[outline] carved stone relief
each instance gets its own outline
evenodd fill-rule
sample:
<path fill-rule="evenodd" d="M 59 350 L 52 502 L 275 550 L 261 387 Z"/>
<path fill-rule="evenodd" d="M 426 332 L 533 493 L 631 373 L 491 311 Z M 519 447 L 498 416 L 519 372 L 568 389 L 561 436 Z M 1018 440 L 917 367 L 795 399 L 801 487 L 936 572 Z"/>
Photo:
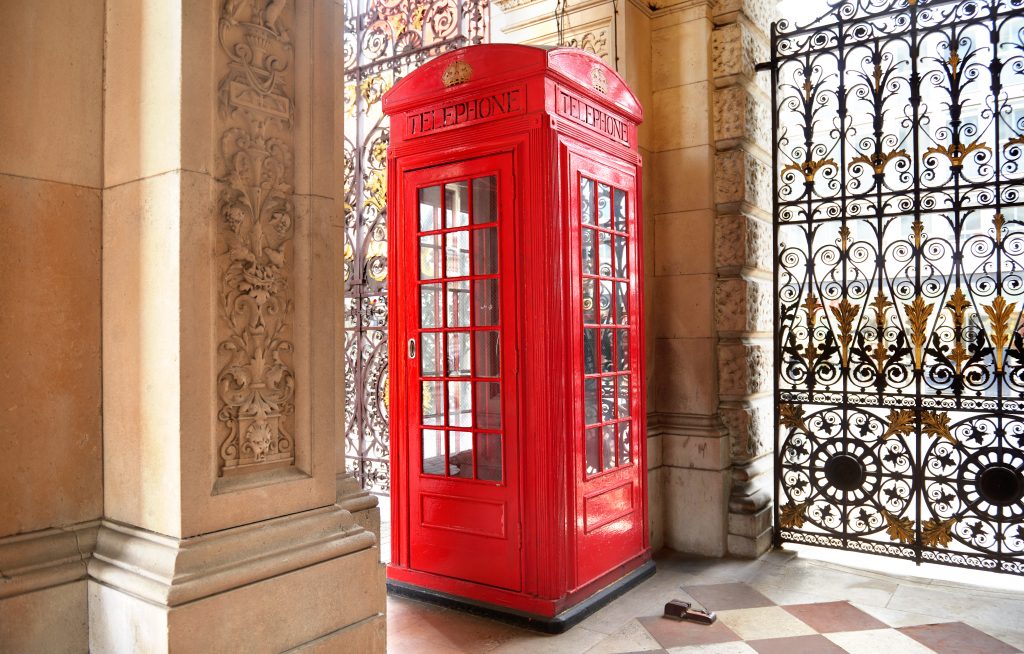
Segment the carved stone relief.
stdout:
<path fill-rule="evenodd" d="M 742 22 L 737 22 L 714 29 L 712 35 L 712 74 L 716 79 L 738 76 L 757 85 L 763 92 L 768 93 L 770 88 L 769 76 L 756 74 L 755 67 L 759 62 L 769 60 L 769 49 L 763 35 L 758 34 L 756 30 Z"/>
<path fill-rule="evenodd" d="M 724 214 L 716 217 L 716 265 L 720 268 L 738 268 L 745 267 L 770 271 L 772 263 L 772 230 L 770 224 L 748 215 L 740 214 Z"/>
<path fill-rule="evenodd" d="M 609 57 L 609 45 L 608 32 L 605 28 L 600 30 L 583 32 L 565 36 L 564 45 L 579 48 L 592 53 L 608 61 Z"/>
<path fill-rule="evenodd" d="M 730 343 L 718 345 L 718 372 L 720 392 L 722 396 L 739 399 L 771 390 L 771 347 L 757 344 Z"/>
<path fill-rule="evenodd" d="M 736 278 L 721 278 L 716 285 L 715 314 L 716 322 L 719 332 L 733 332 L 739 335 L 754 332 L 769 332 L 773 329 L 772 310 L 773 293 L 770 284 L 752 279 Z"/>
<path fill-rule="evenodd" d="M 218 417 L 226 432 L 219 445 L 221 475 L 293 464 L 295 456 L 292 430 L 294 409 L 295 377 L 291 361 L 292 282 L 294 218 L 293 193 L 292 128 L 294 87 L 288 71 L 294 54 L 286 24 L 292 20 L 287 0 L 224 0 L 219 23 L 219 42 L 226 59 L 226 71 L 218 87 L 221 124 L 218 228 L 219 298 L 218 350 L 223 362 L 217 380 L 221 404 Z"/>
<path fill-rule="evenodd" d="M 769 165 L 753 154 L 742 149 L 732 149 L 716 154 L 715 165 L 715 201 L 719 204 L 738 203 L 742 202 L 759 208 L 767 212 L 771 210 L 771 173 Z"/>
<path fill-rule="evenodd" d="M 734 85 L 723 89 L 717 89 L 713 95 L 714 136 L 716 142 L 735 140 L 745 140 L 755 143 L 767 151 L 769 147 L 771 124 L 769 105 L 769 98 L 752 89 L 739 85 Z"/>

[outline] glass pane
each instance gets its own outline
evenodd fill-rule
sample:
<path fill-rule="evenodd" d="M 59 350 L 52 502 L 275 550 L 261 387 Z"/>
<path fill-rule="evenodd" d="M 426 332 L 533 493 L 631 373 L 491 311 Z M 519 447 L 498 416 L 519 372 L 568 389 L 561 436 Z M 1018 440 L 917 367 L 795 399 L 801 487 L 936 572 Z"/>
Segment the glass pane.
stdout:
<path fill-rule="evenodd" d="M 443 376 L 443 351 L 440 345 L 438 333 L 421 333 L 421 374 L 426 377 Z"/>
<path fill-rule="evenodd" d="M 447 294 L 447 327 L 466 327 L 470 326 L 469 317 L 470 298 L 469 293 L 469 281 L 461 281 L 446 284 Z"/>
<path fill-rule="evenodd" d="M 429 231 L 441 229 L 441 212 L 440 187 L 435 186 L 419 189 L 420 231 Z"/>
<path fill-rule="evenodd" d="M 601 471 L 599 457 L 600 446 L 599 429 L 594 428 L 585 430 L 586 468 L 587 474 L 594 474 Z"/>
<path fill-rule="evenodd" d="M 433 328 L 440 327 L 441 299 L 441 290 L 439 284 L 427 284 L 420 287 L 421 305 L 421 326 L 424 328 Z"/>
<path fill-rule="evenodd" d="M 597 322 L 595 310 L 595 300 L 594 296 L 595 282 L 593 279 L 584 279 L 583 284 L 582 309 L 583 309 L 583 322 L 586 324 L 592 324 Z"/>
<path fill-rule="evenodd" d="M 594 195 L 593 181 L 586 178 L 581 178 L 580 189 L 581 221 L 584 224 L 594 224 L 593 193 Z"/>
<path fill-rule="evenodd" d="M 628 284 L 625 282 L 618 282 L 616 285 L 616 315 L 618 324 L 628 324 L 629 320 L 628 291 Z"/>
<path fill-rule="evenodd" d="M 582 270 L 583 274 L 595 274 L 595 269 L 594 234 L 594 230 L 584 228 L 582 231 Z"/>
<path fill-rule="evenodd" d="M 422 382 L 421 393 L 422 420 L 424 425 L 444 425 L 444 408 L 443 383 L 434 381 Z"/>
<path fill-rule="evenodd" d="M 597 371 L 597 329 L 588 328 L 584 330 L 584 343 L 583 347 L 584 357 L 584 374 L 595 374 Z"/>
<path fill-rule="evenodd" d="M 626 237 L 620 236 L 614 236 L 615 263 L 614 276 L 621 278 L 628 278 L 628 264 L 627 241 Z"/>
<path fill-rule="evenodd" d="M 630 370 L 629 339 L 629 330 L 619 330 L 618 339 L 618 361 L 617 370 L 621 372 Z"/>
<path fill-rule="evenodd" d="M 420 279 L 436 279 L 442 276 L 441 266 L 442 257 L 440 255 L 440 237 L 436 235 L 420 238 Z"/>
<path fill-rule="evenodd" d="M 614 229 L 623 232 L 627 231 L 626 200 L 626 193 L 619 189 L 614 189 Z"/>
<path fill-rule="evenodd" d="M 619 446 L 619 465 L 625 465 L 631 461 L 631 441 L 630 437 L 631 427 L 631 422 L 622 422 L 618 424 Z"/>
<path fill-rule="evenodd" d="M 500 384 L 495 382 L 478 382 L 474 384 L 476 396 L 475 400 L 476 416 L 476 427 L 483 429 L 501 429 L 501 407 Z"/>
<path fill-rule="evenodd" d="M 585 423 L 589 425 L 598 422 L 597 418 L 598 414 L 598 401 L 597 392 L 598 384 L 597 379 L 584 379 L 584 386 L 585 408 Z"/>
<path fill-rule="evenodd" d="M 500 361 L 499 334 L 495 331 L 478 331 L 474 333 L 475 362 L 476 366 L 475 375 L 482 377 L 498 377 L 500 373 Z"/>
<path fill-rule="evenodd" d="M 500 434 L 486 434 L 482 433 L 477 435 L 477 479 L 500 482 L 502 478 L 502 438 Z"/>
<path fill-rule="evenodd" d="M 477 275 L 496 274 L 498 270 L 497 233 L 497 227 L 488 227 L 473 231 L 473 274 Z"/>
<path fill-rule="evenodd" d="M 629 376 L 620 376 L 618 379 L 618 418 L 630 417 L 630 399 Z"/>
<path fill-rule="evenodd" d="M 602 408 L 601 421 L 604 422 L 615 420 L 616 395 L 615 397 L 616 387 L 616 377 L 603 377 L 601 380 L 601 404 Z"/>
<path fill-rule="evenodd" d="M 598 184 L 598 203 L 597 208 L 598 222 L 598 226 L 609 229 L 612 229 L 611 208 L 611 191 L 610 187 L 604 184 Z"/>
<path fill-rule="evenodd" d="M 448 392 L 448 424 L 457 427 L 471 427 L 472 419 L 472 403 L 471 388 L 472 384 L 469 382 L 447 382 Z"/>
<path fill-rule="evenodd" d="M 493 222 L 497 220 L 497 211 L 496 176 L 473 179 L 473 224 L 479 224 Z"/>
<path fill-rule="evenodd" d="M 445 475 L 444 448 L 444 432 L 439 430 L 426 429 L 422 431 L 422 469 L 424 474 L 441 475 Z"/>
<path fill-rule="evenodd" d="M 470 376 L 471 372 L 470 332 L 453 332 L 447 334 L 448 375 L 454 377 Z"/>
<path fill-rule="evenodd" d="M 474 293 L 474 326 L 497 326 L 499 322 L 498 279 L 485 279 L 473 281 Z"/>
<path fill-rule="evenodd" d="M 598 232 L 599 246 L 598 258 L 599 258 L 599 275 L 608 277 L 612 276 L 613 269 L 612 262 L 612 236 L 605 232 Z"/>
<path fill-rule="evenodd" d="M 600 320 L 602 324 L 614 324 L 614 317 L 612 314 L 612 304 L 613 282 L 604 280 L 600 280 L 600 296 L 599 300 L 600 308 Z"/>
<path fill-rule="evenodd" d="M 451 431 L 449 435 L 449 476 L 464 478 L 473 478 L 473 433 L 463 431 Z"/>
<path fill-rule="evenodd" d="M 602 458 L 604 469 L 607 470 L 617 466 L 615 446 L 616 448 L 617 432 L 615 423 L 602 426 Z"/>
<path fill-rule="evenodd" d="M 445 184 L 445 197 L 446 203 L 445 208 L 446 226 L 447 228 L 468 226 L 468 220 L 469 203 L 468 196 L 468 182 L 464 180 L 458 182 Z"/>
<path fill-rule="evenodd" d="M 613 335 L 616 330 L 608 329 L 603 329 L 601 332 L 601 372 L 612 372 L 616 371 L 615 362 L 615 352 L 613 344 Z"/>
<path fill-rule="evenodd" d="M 464 230 L 452 232 L 445 235 L 446 260 L 446 277 L 452 277 L 465 276 L 469 274 L 469 263 L 468 232 Z"/>

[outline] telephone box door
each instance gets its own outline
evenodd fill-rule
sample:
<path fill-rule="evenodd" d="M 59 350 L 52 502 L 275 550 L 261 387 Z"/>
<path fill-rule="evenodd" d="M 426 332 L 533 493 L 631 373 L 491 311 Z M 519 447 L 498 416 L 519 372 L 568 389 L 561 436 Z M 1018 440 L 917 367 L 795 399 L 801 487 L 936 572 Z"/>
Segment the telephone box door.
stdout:
<path fill-rule="evenodd" d="M 401 252 L 410 264 L 401 283 L 407 309 L 402 327 L 406 361 L 407 439 L 409 450 L 409 564 L 414 569 L 511 590 L 521 588 L 520 538 L 514 373 L 514 262 L 507 247 L 514 235 L 512 155 L 505 153 L 406 173 Z"/>
<path fill-rule="evenodd" d="M 639 315 L 638 280 L 637 205 L 635 168 L 610 166 L 607 157 L 600 163 L 577 152 L 570 152 L 568 170 L 569 224 L 573 233 L 575 280 L 580 315 L 575 342 L 581 365 L 574 373 L 582 389 L 582 405 L 577 413 L 575 475 L 577 482 L 577 536 L 578 541 L 577 578 L 590 580 L 633 558 L 645 545 L 645 520 L 642 497 L 646 472 L 641 466 L 640 420 L 645 414 L 640 393 L 642 336 L 637 328 Z"/>

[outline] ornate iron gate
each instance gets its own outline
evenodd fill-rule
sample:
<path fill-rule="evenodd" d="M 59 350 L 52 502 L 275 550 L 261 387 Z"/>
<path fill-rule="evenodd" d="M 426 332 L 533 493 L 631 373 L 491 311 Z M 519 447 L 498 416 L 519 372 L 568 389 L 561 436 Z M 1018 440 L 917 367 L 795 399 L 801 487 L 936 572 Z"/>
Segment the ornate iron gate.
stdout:
<path fill-rule="evenodd" d="M 809 28 L 777 23 L 772 38 L 776 262 L 776 539 L 958 566 L 1024 574 L 1024 265 L 1024 0 L 927 1 L 923 0 L 859 0 L 840 4 Z"/>
<path fill-rule="evenodd" d="M 345 447 L 347 466 L 365 488 L 385 494 L 390 488 L 387 364 L 387 292 L 386 155 L 390 127 L 381 109 L 382 94 L 407 73 L 442 52 L 485 41 L 488 34 L 489 0 L 347 0 L 345 7 L 344 50 L 345 86 L 345 160 L 344 181 L 346 246 L 344 255 L 345 329 Z"/>

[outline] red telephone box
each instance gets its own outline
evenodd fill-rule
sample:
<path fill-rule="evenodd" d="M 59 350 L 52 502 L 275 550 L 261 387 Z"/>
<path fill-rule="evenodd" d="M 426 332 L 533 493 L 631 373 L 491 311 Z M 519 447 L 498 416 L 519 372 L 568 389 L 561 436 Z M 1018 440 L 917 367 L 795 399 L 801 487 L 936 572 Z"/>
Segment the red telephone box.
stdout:
<path fill-rule="evenodd" d="M 482 44 L 439 56 L 402 80 L 384 96 L 384 110 L 391 118 L 389 161 L 390 388 L 392 483 L 392 561 L 387 570 L 391 591 L 513 615 L 547 631 L 563 631 L 608 599 L 654 572 L 648 540 L 640 196 L 641 163 L 636 144 L 642 108 L 620 77 L 600 59 L 577 49 Z"/>

